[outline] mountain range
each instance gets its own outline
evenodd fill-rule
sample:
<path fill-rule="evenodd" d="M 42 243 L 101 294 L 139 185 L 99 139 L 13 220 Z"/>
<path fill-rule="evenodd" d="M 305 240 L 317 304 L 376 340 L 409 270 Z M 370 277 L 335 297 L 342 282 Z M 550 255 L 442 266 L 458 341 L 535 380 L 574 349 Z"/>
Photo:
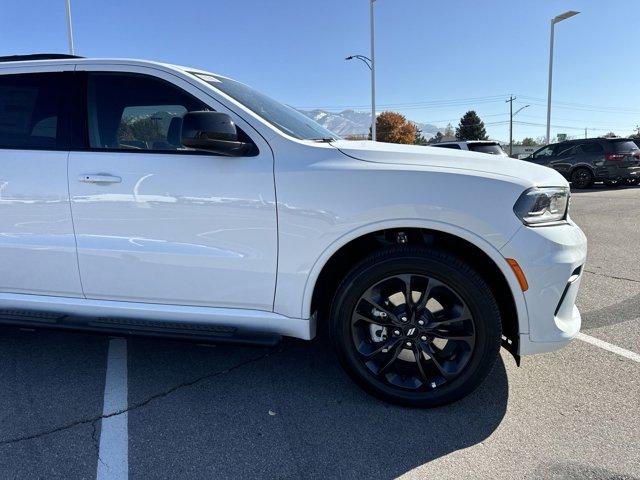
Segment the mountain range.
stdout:
<path fill-rule="evenodd" d="M 300 112 L 319 123 L 326 128 L 339 136 L 360 135 L 365 135 L 369 133 L 371 122 L 371 113 L 351 110 L 346 110 L 339 112 L 331 112 L 319 109 L 308 111 L 300 109 Z M 436 125 L 413 122 L 427 139 L 431 137 L 441 130 Z"/>

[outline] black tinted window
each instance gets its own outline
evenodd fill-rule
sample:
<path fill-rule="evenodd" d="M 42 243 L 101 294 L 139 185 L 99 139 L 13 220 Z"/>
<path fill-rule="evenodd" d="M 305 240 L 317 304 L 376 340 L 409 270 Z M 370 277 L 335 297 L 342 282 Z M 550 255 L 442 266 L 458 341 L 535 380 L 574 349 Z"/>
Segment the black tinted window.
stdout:
<path fill-rule="evenodd" d="M 187 149 L 181 146 L 180 135 L 183 115 L 190 111 L 211 110 L 205 104 L 181 89 L 165 81 L 146 75 L 111 73 L 89 74 L 88 87 L 88 122 L 90 146 L 95 149 L 111 149 L 154 150 L 158 151 Z"/>
<path fill-rule="evenodd" d="M 501 147 L 498 143 L 469 143 L 468 146 L 469 150 L 484 153 L 498 155 L 505 155 L 505 153 Z"/>
<path fill-rule="evenodd" d="M 618 153 L 627 153 L 634 150 L 638 149 L 636 143 L 630 140 L 622 140 L 620 141 L 616 141 L 612 142 L 612 148 L 613 152 Z"/>
<path fill-rule="evenodd" d="M 598 143 L 585 143 L 580 146 L 581 153 L 595 154 L 599 154 L 604 153 L 604 148 Z"/>
<path fill-rule="evenodd" d="M 442 148 L 455 149 L 461 150 L 461 148 L 459 145 L 455 144 L 435 144 L 431 146 Z"/>
<path fill-rule="evenodd" d="M 0 148 L 49 149 L 63 149 L 68 147 L 66 127 L 63 121 L 64 117 L 61 110 L 63 105 L 63 80 L 69 74 L 57 73 L 6 75 L 0 76 Z"/>

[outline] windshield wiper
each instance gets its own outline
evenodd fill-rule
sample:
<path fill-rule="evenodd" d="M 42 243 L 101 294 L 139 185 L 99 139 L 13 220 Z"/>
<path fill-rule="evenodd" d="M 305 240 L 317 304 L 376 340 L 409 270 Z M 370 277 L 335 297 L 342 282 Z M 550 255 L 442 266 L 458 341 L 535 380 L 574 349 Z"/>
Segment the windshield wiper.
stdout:
<path fill-rule="evenodd" d="M 314 138 L 309 140 L 319 142 L 326 143 L 330 143 L 335 141 L 338 139 L 331 137 L 326 137 L 322 138 Z"/>

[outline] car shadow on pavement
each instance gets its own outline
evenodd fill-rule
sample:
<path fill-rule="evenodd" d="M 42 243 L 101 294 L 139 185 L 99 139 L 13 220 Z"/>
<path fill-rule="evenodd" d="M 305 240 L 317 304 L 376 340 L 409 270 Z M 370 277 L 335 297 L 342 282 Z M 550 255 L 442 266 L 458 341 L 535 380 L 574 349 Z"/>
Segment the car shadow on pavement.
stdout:
<path fill-rule="evenodd" d="M 483 385 L 468 397 L 454 404 L 436 409 L 405 408 L 387 404 L 368 395 L 355 385 L 342 370 L 325 340 L 306 342 L 288 339 L 268 356 L 262 356 L 265 349 L 225 346 L 206 347 L 183 343 L 136 339 L 130 341 L 129 403 L 145 405 L 129 413 L 130 467 L 132 471 L 151 473 L 156 478 L 174 478 L 186 475 L 196 478 L 327 478 L 394 478 L 439 457 L 482 442 L 500 425 L 507 409 L 508 387 L 505 366 L 501 357 Z M 146 404 L 144 400 L 158 392 L 173 389 L 171 394 Z"/>

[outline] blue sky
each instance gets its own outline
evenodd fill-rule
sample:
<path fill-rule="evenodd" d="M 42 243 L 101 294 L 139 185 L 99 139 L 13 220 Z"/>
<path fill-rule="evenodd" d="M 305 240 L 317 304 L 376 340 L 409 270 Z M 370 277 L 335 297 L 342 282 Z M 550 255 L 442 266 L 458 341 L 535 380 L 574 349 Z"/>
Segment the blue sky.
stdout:
<path fill-rule="evenodd" d="M 584 127 L 590 127 L 593 135 L 613 130 L 620 135 L 630 134 L 640 122 L 640 55 L 639 50 L 640 0 L 449 0 L 377 0 L 378 108 L 400 111 L 411 119 L 443 126 L 453 123 L 468 109 L 475 109 L 484 120 L 492 138 L 508 139 L 506 98 L 512 93 L 517 96 L 516 108 L 530 104 L 515 120 L 538 125 L 515 124 L 514 138 L 542 136 L 545 130 L 549 19 L 566 10 L 579 10 L 582 14 L 557 25 L 554 78 L 553 134 L 584 135 Z M 334 110 L 350 107 L 367 110 L 369 102 L 369 76 L 364 64 L 343 61 L 346 54 L 369 54 L 368 0 L 72 0 L 77 53 L 86 56 L 147 58 L 203 68 L 239 79 L 286 103 L 303 108 L 325 107 Z M 0 54 L 67 51 L 64 0 L 5 1 L 0 16 Z"/>

